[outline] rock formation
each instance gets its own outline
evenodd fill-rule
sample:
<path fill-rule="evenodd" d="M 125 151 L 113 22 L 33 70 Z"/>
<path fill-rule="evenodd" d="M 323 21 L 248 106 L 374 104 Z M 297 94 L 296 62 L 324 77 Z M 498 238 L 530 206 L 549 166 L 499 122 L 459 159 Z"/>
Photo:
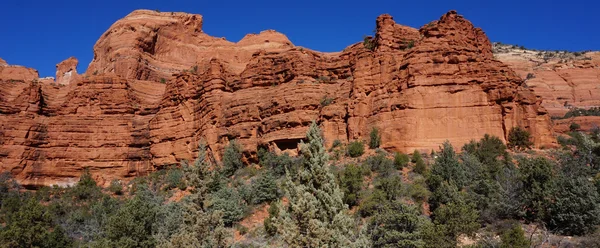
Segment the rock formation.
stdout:
<path fill-rule="evenodd" d="M 523 78 L 526 82 L 527 87 L 533 90 L 535 94 L 545 99 L 542 104 L 552 116 L 561 117 L 571 108 L 575 107 L 580 108 L 586 108 L 600 106 L 600 52 L 577 52 L 555 51 L 544 51 L 530 50 L 509 45 L 495 44 L 495 56 L 501 61 L 506 64 Z"/>
<path fill-rule="evenodd" d="M 71 57 L 66 60 L 56 65 L 56 83 L 60 85 L 65 85 L 69 84 L 73 81 L 77 81 L 79 80 L 79 76 L 77 73 L 77 69 L 78 61 L 75 57 Z"/>
<path fill-rule="evenodd" d="M 407 152 L 436 149 L 446 139 L 458 147 L 472 139 L 478 139 L 487 133 L 505 139 L 511 126 L 521 126 L 532 132 L 537 147 L 553 143 L 549 116 L 535 95 L 515 72 L 492 56 L 492 46 L 484 32 L 453 11 L 418 30 L 397 24 L 388 14 L 376 19 L 377 34 L 338 53 L 321 53 L 294 46 L 285 35 L 272 31 L 249 35 L 236 43 L 202 33 L 202 17 L 198 15 L 142 10 L 135 11 L 113 25 L 101 37 L 94 47 L 94 59 L 84 75 L 67 79 L 64 74 L 72 71 L 76 75 L 76 59 L 57 65 L 57 80 L 70 82 L 53 85 L 24 78 L 22 82 L 9 83 L 1 70 L 0 109 L 0 170 L 12 172 L 22 184 L 29 186 L 73 183 L 85 167 L 102 183 L 107 184 L 112 180 L 133 177 L 180 161 L 193 159 L 198 141 L 204 138 L 214 158 L 219 159 L 224 146 L 235 138 L 244 146 L 245 160 L 255 160 L 258 147 L 276 150 L 295 149 L 313 119 L 321 125 L 328 146 L 334 141 L 367 140 L 371 128 L 378 128 L 382 136 L 382 148 Z"/>

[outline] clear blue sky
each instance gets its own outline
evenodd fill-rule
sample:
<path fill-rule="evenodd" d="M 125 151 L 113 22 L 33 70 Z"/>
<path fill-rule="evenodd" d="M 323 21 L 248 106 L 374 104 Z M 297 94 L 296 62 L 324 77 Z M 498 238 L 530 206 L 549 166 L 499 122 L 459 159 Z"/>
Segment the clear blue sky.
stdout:
<path fill-rule="evenodd" d="M 54 76 L 56 64 L 72 55 L 80 60 L 78 72 L 84 72 L 93 57 L 93 46 L 102 33 L 114 22 L 136 9 L 145 9 L 196 13 L 204 16 L 204 32 L 216 37 L 225 37 L 231 41 L 239 41 L 246 33 L 256 33 L 266 29 L 274 29 L 287 35 L 294 44 L 321 51 L 338 51 L 353 43 L 360 41 L 363 35 L 368 34 L 374 29 L 376 16 L 385 13 L 391 14 L 396 22 L 414 27 L 419 27 L 438 18 L 449 10 L 454 9 L 485 31 L 492 41 L 523 45 L 528 48 L 556 50 L 600 50 L 600 3 L 596 0 L 571 0 L 567 1 L 547 0 L 518 1 L 514 0 L 492 1 L 483 0 L 473 1 L 451 1 L 447 0 L 411 1 L 386 0 L 340 1 L 280 1 L 174 0 L 106 0 L 100 1 L 76 0 L 2 0 L 0 11 L 0 57 L 11 63 L 39 69 L 40 76 Z"/>

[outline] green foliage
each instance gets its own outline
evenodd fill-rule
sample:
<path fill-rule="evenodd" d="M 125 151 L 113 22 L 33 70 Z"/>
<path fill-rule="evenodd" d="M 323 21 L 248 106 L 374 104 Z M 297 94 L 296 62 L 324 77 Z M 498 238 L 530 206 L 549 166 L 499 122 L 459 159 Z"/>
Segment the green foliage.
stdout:
<path fill-rule="evenodd" d="M 369 147 L 370 149 L 374 149 L 379 147 L 381 143 L 381 136 L 378 129 L 379 128 L 373 127 L 370 133 Z"/>
<path fill-rule="evenodd" d="M 269 202 L 279 197 L 278 187 L 274 176 L 269 172 L 263 172 L 252 184 L 252 204 L 259 204 L 265 202 Z"/>
<path fill-rule="evenodd" d="M 354 142 L 350 142 L 347 147 L 347 155 L 353 158 L 359 157 L 363 155 L 364 153 L 364 143 L 363 145 L 362 141 L 352 141 Z"/>
<path fill-rule="evenodd" d="M 421 230 L 427 221 L 424 216 L 420 216 L 419 212 L 414 206 L 410 206 L 400 202 L 393 202 L 387 207 L 373 216 L 370 220 L 368 228 L 371 235 L 373 247 L 422 247 L 426 244 L 422 239 Z"/>
<path fill-rule="evenodd" d="M 548 160 L 544 158 L 524 158 L 519 160 L 519 170 L 523 189 L 520 196 L 522 207 L 525 211 L 525 218 L 530 221 L 543 220 L 547 217 L 547 211 L 551 202 L 551 196 L 554 190 L 555 176 L 553 169 L 553 164 Z"/>
<path fill-rule="evenodd" d="M 402 192 L 402 185 L 400 176 L 396 175 L 392 175 L 394 176 L 383 177 L 378 179 L 375 183 L 375 189 L 380 190 L 382 191 L 384 195 L 386 200 L 390 202 L 395 200 L 399 198 Z"/>
<path fill-rule="evenodd" d="M 502 232 L 500 237 L 501 237 L 502 242 L 500 246 L 502 248 L 529 248 L 530 244 L 529 240 L 525 237 L 525 234 L 523 230 L 519 224 L 514 224 L 512 228 L 507 229 Z"/>
<path fill-rule="evenodd" d="M 168 169 L 166 176 L 166 188 L 169 189 L 178 188 L 182 190 L 185 190 L 186 186 L 184 179 L 184 174 L 182 170 L 178 168 L 172 168 Z"/>
<path fill-rule="evenodd" d="M 123 193 L 123 188 L 120 181 L 116 179 L 114 180 L 112 180 L 108 189 L 111 192 L 116 195 L 122 195 Z"/>
<path fill-rule="evenodd" d="M 431 169 L 430 177 L 438 177 L 442 180 L 453 184 L 457 186 L 459 190 L 465 186 L 466 182 L 466 173 L 465 169 L 461 163 L 460 163 L 452 145 L 447 141 L 442 144 L 441 150 L 436 159 Z M 435 191 L 435 188 L 432 188 L 432 191 Z"/>
<path fill-rule="evenodd" d="M 383 176 L 389 175 L 394 167 L 393 162 L 393 161 L 386 157 L 386 155 L 382 153 L 378 153 L 378 154 L 371 156 L 368 157 L 364 162 L 365 167 L 370 169 L 371 171 L 376 172 Z"/>
<path fill-rule="evenodd" d="M 233 139 L 225 149 L 223 156 L 223 165 L 222 174 L 226 177 L 231 177 L 238 169 L 243 167 L 244 165 L 242 161 L 242 147 Z"/>
<path fill-rule="evenodd" d="M 374 51 L 376 49 L 377 45 L 374 39 L 368 36 L 364 36 L 363 41 L 363 46 L 367 49 L 371 51 Z"/>
<path fill-rule="evenodd" d="M 95 199 L 101 194 L 101 190 L 96 184 L 95 180 L 92 178 L 91 174 L 88 169 L 85 169 L 81 176 L 79 181 L 74 188 L 70 191 L 73 196 L 79 200 L 88 200 Z"/>
<path fill-rule="evenodd" d="M 480 225 L 478 222 L 478 213 L 472 203 L 468 202 L 463 194 L 459 194 L 459 196 L 448 203 L 449 204 L 442 205 L 435 210 L 433 214 L 434 218 L 434 224 L 443 226 L 446 231 L 446 235 L 455 238 L 461 234 L 472 235 L 479 229 Z"/>
<path fill-rule="evenodd" d="M 569 127 L 569 130 L 572 132 L 574 132 L 580 129 L 581 126 L 578 123 L 572 122 Z"/>
<path fill-rule="evenodd" d="M 164 78 L 160 78 L 160 83 L 165 84 L 166 84 L 166 79 Z"/>
<path fill-rule="evenodd" d="M 518 126 L 517 127 L 513 127 L 509 132 L 508 139 L 508 145 L 507 143 L 508 148 L 515 149 L 519 150 L 530 149 L 533 144 L 530 139 L 530 133 L 526 130 Z"/>
<path fill-rule="evenodd" d="M 336 99 L 327 96 L 326 94 L 321 100 L 320 103 L 321 106 L 324 107 L 329 105 Z"/>
<path fill-rule="evenodd" d="M 264 227 L 265 230 L 268 235 L 273 236 L 277 233 L 277 228 L 274 223 L 279 216 L 279 210 L 281 206 L 278 202 L 274 202 L 274 203 L 270 205 L 268 210 L 269 216 L 265 219 L 263 223 Z"/>
<path fill-rule="evenodd" d="M 271 171 L 275 176 L 280 176 L 285 174 L 286 168 L 291 169 L 297 163 L 298 159 L 293 159 L 286 153 L 280 154 L 282 155 L 277 155 L 271 152 L 266 151 L 264 148 L 259 148 L 258 153 L 259 163 L 264 167 Z"/>
<path fill-rule="evenodd" d="M 562 118 L 565 119 L 580 116 L 600 116 L 600 107 L 592 107 L 588 109 L 575 108 L 568 111 Z"/>
<path fill-rule="evenodd" d="M 413 170 L 414 172 L 419 174 L 424 175 L 427 173 L 427 166 L 422 158 L 421 153 L 416 150 L 415 150 L 412 155 L 411 162 L 415 164 Z"/>
<path fill-rule="evenodd" d="M 154 247 L 155 241 L 153 235 L 153 226 L 156 221 L 156 216 L 158 208 L 147 189 L 142 189 L 136 193 L 133 199 L 130 200 L 113 215 L 108 220 L 105 231 L 107 240 L 116 247 Z"/>
<path fill-rule="evenodd" d="M 394 154 L 394 164 L 396 168 L 397 169 L 399 170 L 407 166 L 410 160 L 409 156 L 406 154 L 397 152 L 395 153 Z"/>
<path fill-rule="evenodd" d="M 581 176 L 572 177 L 570 176 L 563 176 L 558 180 L 556 193 L 553 194 L 554 199 L 550 205 L 549 210 L 549 218 L 548 225 L 551 230 L 555 230 L 559 233 L 566 235 L 582 235 L 593 232 L 596 226 L 600 224 L 600 197 L 593 183 L 588 178 Z"/>
<path fill-rule="evenodd" d="M 226 226 L 231 227 L 235 223 L 241 220 L 245 215 L 247 205 L 242 199 L 238 192 L 230 188 L 222 188 L 213 195 L 211 199 L 212 205 L 210 206 L 210 210 L 215 211 L 220 211 L 222 214 L 223 222 Z"/>
<path fill-rule="evenodd" d="M 314 121 L 307 132 L 308 144 L 301 143 L 302 153 L 305 159 L 294 175 L 286 174 L 286 180 L 284 187 L 289 203 L 287 207 L 282 207 L 276 222 L 277 231 L 288 245 L 294 247 L 320 247 L 324 246 L 335 247 L 349 247 L 355 238 L 354 230 L 350 229 L 354 226 L 351 216 L 347 213 L 347 206 L 343 202 L 343 193 L 337 184 L 333 175 L 328 168 L 328 156 L 324 147 L 320 130 Z"/>
<path fill-rule="evenodd" d="M 334 140 L 332 144 L 332 148 L 340 147 L 342 144 L 342 143 L 339 139 L 335 139 L 337 140 Z"/>
<path fill-rule="evenodd" d="M 53 224 L 51 216 L 47 209 L 43 206 L 34 198 L 23 199 L 21 202 L 18 198 L 14 199 L 20 202 L 19 206 L 4 217 L 5 226 L 0 228 L 0 244 L 4 247 L 72 247 L 73 241 L 65 235 L 63 228 Z"/>
<path fill-rule="evenodd" d="M 387 200 L 387 196 L 382 190 L 378 189 L 374 189 L 366 192 L 366 197 L 359 202 L 359 214 L 363 217 L 367 217 L 371 216 L 380 211 L 384 208 L 384 204 Z"/>
<path fill-rule="evenodd" d="M 346 166 L 340 179 L 340 186 L 344 193 L 344 197 L 343 199 L 344 203 L 351 207 L 358 205 L 358 192 L 362 189 L 363 183 L 363 173 L 361 167 L 357 166 L 353 164 L 349 164 L 351 165 Z"/>

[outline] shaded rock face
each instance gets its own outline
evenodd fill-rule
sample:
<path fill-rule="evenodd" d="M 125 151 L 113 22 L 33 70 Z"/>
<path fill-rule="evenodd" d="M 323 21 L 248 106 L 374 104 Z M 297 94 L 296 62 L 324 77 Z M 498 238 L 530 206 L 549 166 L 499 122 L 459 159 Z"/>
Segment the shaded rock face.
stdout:
<path fill-rule="evenodd" d="M 506 64 L 518 74 L 521 78 L 525 80 L 528 88 L 532 89 L 534 93 L 544 99 L 542 104 L 548 111 L 551 116 L 561 117 L 573 107 L 582 108 L 587 108 L 600 106 L 600 52 L 580 52 L 580 53 L 552 51 L 536 51 L 524 49 L 509 45 L 495 44 L 495 54 L 496 58 Z"/>
<path fill-rule="evenodd" d="M 66 87 L 26 81 L 0 89 L 0 126 L 0 169 L 13 173 L 21 183 L 29 186 L 74 183 L 84 167 L 89 168 L 102 185 L 114 179 L 127 179 L 184 160 L 192 160 L 200 138 L 205 140 L 212 156 L 218 160 L 228 142 L 236 138 L 244 147 L 244 159 L 255 162 L 257 149 L 263 147 L 276 151 L 295 150 L 313 119 L 319 123 L 328 146 L 334 141 L 367 140 L 371 128 L 378 128 L 382 136 L 381 148 L 407 152 L 436 149 L 446 139 L 458 147 L 487 133 L 506 139 L 509 128 L 519 125 L 531 131 L 537 147 L 553 143 L 549 118 L 539 99 L 509 67 L 494 59 L 490 42 L 482 31 L 453 11 L 418 30 L 395 23 L 391 16 L 383 15 L 376 19 L 377 32 L 368 50 L 362 43 L 355 44 L 338 53 L 321 53 L 294 46 L 283 34 L 271 30 L 248 36 L 236 43 L 208 36 L 202 32 L 202 16 L 181 13 L 161 13 L 143 10 L 134 12 L 114 24 L 94 46 L 95 56 L 85 75 L 70 81 Z M 61 64 L 73 70 L 72 63 L 60 63 L 56 77 L 64 74 Z"/>

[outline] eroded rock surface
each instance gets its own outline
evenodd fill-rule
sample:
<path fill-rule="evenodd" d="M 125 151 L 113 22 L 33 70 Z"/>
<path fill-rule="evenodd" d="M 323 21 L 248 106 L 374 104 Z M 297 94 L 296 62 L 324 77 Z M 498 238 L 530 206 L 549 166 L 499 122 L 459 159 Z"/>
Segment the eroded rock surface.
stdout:
<path fill-rule="evenodd" d="M 202 33 L 202 17 L 198 15 L 139 10 L 118 21 L 104 33 L 94 47 L 94 59 L 84 75 L 69 78 L 67 83 L 52 85 L 31 79 L 9 84 L 2 73 L 0 93 L 0 170 L 12 172 L 21 183 L 29 186 L 73 183 L 85 167 L 102 183 L 108 184 L 110 180 L 133 177 L 184 160 L 192 160 L 200 138 L 207 142 L 212 156 L 217 160 L 230 140 L 237 139 L 244 147 L 245 160 L 254 161 L 259 146 L 275 150 L 295 149 L 313 119 L 320 123 L 327 145 L 335 141 L 367 140 L 371 128 L 379 128 L 384 149 L 408 152 L 435 149 L 446 139 L 458 147 L 472 139 L 478 139 L 487 133 L 505 139 L 510 128 L 519 125 L 532 132 L 536 146 L 552 145 L 553 139 L 549 116 L 536 96 L 516 73 L 492 55 L 492 46 L 484 32 L 453 11 L 418 30 L 397 24 L 389 14 L 376 18 L 376 37 L 353 45 L 338 53 L 322 53 L 294 46 L 285 35 L 270 30 L 248 36 L 236 43 Z M 66 80 L 65 73 L 76 72 L 76 59 L 57 65 L 57 81 Z"/>

